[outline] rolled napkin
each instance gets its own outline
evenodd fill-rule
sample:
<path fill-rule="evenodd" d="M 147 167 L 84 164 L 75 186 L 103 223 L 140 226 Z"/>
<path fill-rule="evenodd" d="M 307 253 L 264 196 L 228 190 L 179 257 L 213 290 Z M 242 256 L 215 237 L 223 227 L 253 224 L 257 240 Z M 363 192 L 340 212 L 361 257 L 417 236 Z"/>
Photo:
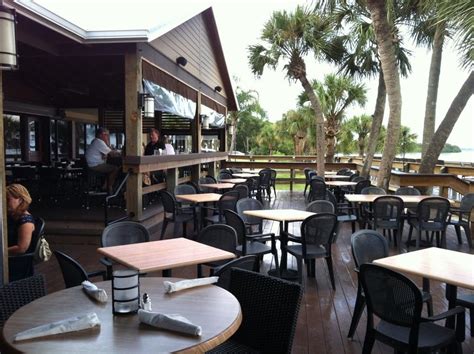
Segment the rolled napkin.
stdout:
<path fill-rule="evenodd" d="M 138 309 L 138 315 L 140 322 L 159 328 L 182 333 L 191 335 L 196 336 L 201 336 L 202 331 L 201 327 L 192 323 L 186 318 L 182 316 L 175 314 L 162 314 L 154 312 L 144 311 L 146 310 Z"/>
<path fill-rule="evenodd" d="M 92 298 L 98 301 L 103 303 L 107 302 L 108 297 L 106 292 L 104 289 L 100 289 L 94 284 L 87 280 L 82 282 L 82 284 L 84 292 Z"/>
<path fill-rule="evenodd" d="M 86 315 L 69 318 L 67 319 L 39 326 L 29 329 L 19 333 L 15 336 L 14 341 L 19 341 L 46 336 L 70 332 L 78 331 L 95 327 L 100 325 L 100 321 L 96 313 L 89 313 Z"/>
<path fill-rule="evenodd" d="M 170 293 L 190 288 L 216 283 L 218 281 L 219 277 L 215 276 L 213 277 L 203 278 L 199 278 L 179 281 L 175 283 L 167 281 L 164 281 L 165 292 Z"/>

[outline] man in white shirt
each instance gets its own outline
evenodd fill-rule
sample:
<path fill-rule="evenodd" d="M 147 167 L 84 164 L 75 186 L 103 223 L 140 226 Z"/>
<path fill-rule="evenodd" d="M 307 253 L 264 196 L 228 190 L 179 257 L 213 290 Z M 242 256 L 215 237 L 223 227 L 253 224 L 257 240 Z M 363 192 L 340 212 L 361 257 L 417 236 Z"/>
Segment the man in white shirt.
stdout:
<path fill-rule="evenodd" d="M 96 133 L 96 137 L 87 149 L 85 156 L 89 169 L 96 172 L 106 174 L 107 178 L 107 188 L 110 195 L 113 191 L 113 186 L 119 170 L 118 166 L 106 163 L 108 154 L 116 154 L 109 146 L 109 131 L 104 128 L 99 128 Z"/>

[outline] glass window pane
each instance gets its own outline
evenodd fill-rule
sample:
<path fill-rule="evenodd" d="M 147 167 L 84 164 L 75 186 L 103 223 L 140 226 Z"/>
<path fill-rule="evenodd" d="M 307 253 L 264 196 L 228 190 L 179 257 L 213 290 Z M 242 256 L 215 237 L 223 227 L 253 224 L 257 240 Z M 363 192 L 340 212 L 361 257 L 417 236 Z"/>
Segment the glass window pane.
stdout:
<path fill-rule="evenodd" d="M 29 151 L 34 152 L 39 151 L 39 135 L 40 137 L 39 130 L 39 121 L 35 120 L 29 120 L 28 123 L 28 129 L 29 147 Z"/>
<path fill-rule="evenodd" d="M 70 148 L 71 148 L 71 144 L 69 136 L 69 126 L 70 122 L 65 121 L 61 120 L 57 120 L 57 133 L 58 153 L 59 157 L 64 158 L 69 156 Z"/>
<path fill-rule="evenodd" d="M 77 147 L 78 145 L 78 154 L 80 155 L 84 155 L 85 151 L 85 147 L 84 134 L 85 124 L 80 123 L 76 123 L 76 138 L 75 136 Z"/>
<path fill-rule="evenodd" d="M 12 161 L 21 159 L 20 124 L 20 116 L 14 115 L 4 114 L 4 136 L 6 157 L 6 161 Z"/>

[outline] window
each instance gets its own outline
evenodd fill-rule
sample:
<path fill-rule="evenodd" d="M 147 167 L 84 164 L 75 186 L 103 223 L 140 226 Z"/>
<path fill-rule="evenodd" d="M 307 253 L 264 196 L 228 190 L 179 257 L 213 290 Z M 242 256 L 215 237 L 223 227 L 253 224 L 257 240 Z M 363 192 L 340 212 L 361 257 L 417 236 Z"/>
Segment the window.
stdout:
<path fill-rule="evenodd" d="M 6 161 L 12 161 L 21 160 L 21 156 L 20 121 L 20 116 L 16 115 L 4 114 L 4 139 L 5 145 Z"/>

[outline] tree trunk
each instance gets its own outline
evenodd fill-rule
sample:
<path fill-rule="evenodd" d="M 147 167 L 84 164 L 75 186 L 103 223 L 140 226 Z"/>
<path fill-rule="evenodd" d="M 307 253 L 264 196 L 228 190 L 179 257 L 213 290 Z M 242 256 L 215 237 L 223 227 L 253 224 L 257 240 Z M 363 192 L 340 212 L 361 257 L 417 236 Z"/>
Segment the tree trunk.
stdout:
<path fill-rule="evenodd" d="M 391 174 L 391 170 L 396 151 L 401 125 L 401 107 L 402 105 L 399 72 L 397 64 L 394 45 L 392 41 L 393 37 L 391 31 L 391 26 L 387 19 L 387 14 L 384 2 L 376 0 L 368 0 L 367 3 L 372 19 L 381 62 L 384 75 L 384 79 L 388 97 L 389 105 L 389 118 L 387 130 L 387 136 L 385 141 L 383 154 L 377 178 L 377 186 L 388 190 Z"/>
<path fill-rule="evenodd" d="M 327 149 L 326 152 L 326 163 L 330 163 L 334 162 L 335 151 L 336 139 L 337 125 L 336 127 L 337 118 L 333 117 L 326 117 L 325 128 L 325 136 Z"/>
<path fill-rule="evenodd" d="M 359 157 L 362 157 L 363 159 L 365 147 L 365 137 L 366 136 L 362 137 L 359 135 L 358 141 L 359 151 Z"/>
<path fill-rule="evenodd" d="M 382 125 L 386 101 L 386 91 L 383 72 L 380 68 L 379 76 L 379 80 L 377 97 L 372 121 L 371 130 L 369 136 L 369 140 L 366 157 L 364 163 L 362 170 L 361 176 L 368 178 L 370 175 L 371 168 L 378 141 L 380 130 Z"/>
<path fill-rule="evenodd" d="M 231 139 L 231 145 L 230 143 L 229 153 L 230 153 L 235 150 L 236 144 L 238 127 L 237 124 L 237 112 L 232 112 L 231 115 L 231 125 L 234 127 L 233 132 Z"/>
<path fill-rule="evenodd" d="M 428 147 L 426 152 L 421 161 L 419 173 L 433 173 L 436 163 L 441 152 L 452 130 L 460 115 L 470 98 L 474 93 L 474 72 L 471 72 L 451 104 L 443 120 L 436 131 Z"/>
<path fill-rule="evenodd" d="M 436 109 L 441 65 L 445 31 L 445 24 L 441 22 L 436 27 L 432 51 L 427 94 L 425 111 L 422 146 L 422 158 L 423 158 L 435 132 Z"/>
<path fill-rule="evenodd" d="M 302 75 L 299 79 L 304 89 L 310 100 L 313 109 L 315 113 L 316 128 L 316 132 L 317 172 L 318 176 L 324 176 L 325 166 L 325 148 L 326 146 L 324 128 L 324 119 L 320 103 L 316 95 L 315 94 L 311 85 L 307 79 L 306 75 Z"/>

